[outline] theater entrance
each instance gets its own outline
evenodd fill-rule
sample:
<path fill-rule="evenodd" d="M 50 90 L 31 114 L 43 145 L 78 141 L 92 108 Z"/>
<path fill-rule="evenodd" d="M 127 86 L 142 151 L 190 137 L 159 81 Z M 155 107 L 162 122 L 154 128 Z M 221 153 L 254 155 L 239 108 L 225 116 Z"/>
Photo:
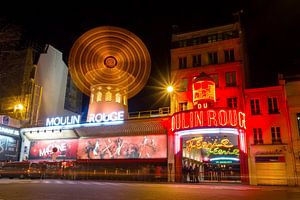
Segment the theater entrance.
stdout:
<path fill-rule="evenodd" d="M 240 169 L 239 151 L 238 144 L 238 135 L 225 133 L 205 134 L 201 134 L 197 134 L 182 136 L 182 182 L 196 183 L 199 182 L 241 182 Z"/>

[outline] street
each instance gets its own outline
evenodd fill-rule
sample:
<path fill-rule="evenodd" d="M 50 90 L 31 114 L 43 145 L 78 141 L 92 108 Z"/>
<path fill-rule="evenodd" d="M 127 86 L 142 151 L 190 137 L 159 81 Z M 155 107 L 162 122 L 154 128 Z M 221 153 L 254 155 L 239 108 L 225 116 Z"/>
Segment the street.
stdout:
<path fill-rule="evenodd" d="M 170 200 L 199 200 L 203 199 L 224 200 L 240 199 L 245 200 L 266 200 L 270 199 L 275 200 L 300 200 L 300 187 L 259 186 L 255 186 L 232 184 L 186 184 L 164 183 L 147 183 L 125 182 L 82 181 L 60 180 L 51 179 L 47 180 L 42 180 L 38 179 L 34 180 L 26 179 L 0 179 L 0 200 L 70 200 L 111 200 L 121 199 L 140 200 L 155 200 L 159 199 Z"/>

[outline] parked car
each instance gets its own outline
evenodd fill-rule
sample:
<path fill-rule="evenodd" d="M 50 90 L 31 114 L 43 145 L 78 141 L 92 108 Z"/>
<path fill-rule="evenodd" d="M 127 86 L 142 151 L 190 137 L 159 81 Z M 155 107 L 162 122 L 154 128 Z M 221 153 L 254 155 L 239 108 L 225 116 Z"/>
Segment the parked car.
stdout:
<path fill-rule="evenodd" d="M 41 173 L 40 166 L 38 163 L 28 162 L 6 162 L 0 169 L 0 177 L 13 178 L 39 178 L 41 177 Z"/>

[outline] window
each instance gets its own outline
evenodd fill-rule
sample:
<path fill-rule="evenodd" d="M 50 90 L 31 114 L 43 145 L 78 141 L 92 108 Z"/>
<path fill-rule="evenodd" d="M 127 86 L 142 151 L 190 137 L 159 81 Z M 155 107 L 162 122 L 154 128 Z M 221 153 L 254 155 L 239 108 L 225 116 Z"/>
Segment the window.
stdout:
<path fill-rule="evenodd" d="M 187 57 L 180 57 L 179 60 L 179 69 L 183 69 L 187 68 Z"/>
<path fill-rule="evenodd" d="M 187 110 L 187 102 L 182 102 L 184 103 L 179 103 L 179 111 L 182 111 Z"/>
<path fill-rule="evenodd" d="M 216 42 L 217 38 L 217 37 L 216 33 L 215 35 L 209 35 L 208 38 L 208 43 Z"/>
<path fill-rule="evenodd" d="M 262 129 L 260 128 L 253 128 L 253 134 L 254 140 L 254 144 L 263 144 L 262 131 Z"/>
<path fill-rule="evenodd" d="M 260 103 L 259 99 L 252 99 L 250 100 L 251 114 L 253 115 L 257 115 L 261 114 L 260 107 Z"/>
<path fill-rule="evenodd" d="M 272 98 L 268 98 L 268 108 L 269 114 L 274 114 L 279 113 L 277 99 L 276 97 L 270 97 Z"/>
<path fill-rule="evenodd" d="M 230 50 L 226 50 L 224 51 L 225 63 L 230 62 L 234 62 L 235 61 L 234 54 L 234 49 L 228 49 Z"/>
<path fill-rule="evenodd" d="M 216 89 L 218 86 L 219 88 L 219 83 L 218 74 L 210 74 L 210 77 L 214 80 L 215 84 Z"/>
<path fill-rule="evenodd" d="M 102 94 L 99 90 L 97 93 L 96 100 L 98 102 L 102 101 Z"/>
<path fill-rule="evenodd" d="M 271 127 L 272 143 L 273 144 L 281 144 L 282 142 L 281 140 L 280 127 Z"/>
<path fill-rule="evenodd" d="M 218 64 L 218 57 L 217 52 L 212 52 L 208 53 L 208 64 Z"/>
<path fill-rule="evenodd" d="M 226 85 L 227 87 L 234 86 L 238 85 L 237 84 L 236 81 L 236 72 L 227 72 L 225 73 Z"/>
<path fill-rule="evenodd" d="M 105 101 L 112 101 L 112 93 L 109 91 L 107 91 L 105 95 Z"/>
<path fill-rule="evenodd" d="M 182 79 L 180 79 L 179 90 L 177 91 L 181 92 L 185 92 L 188 91 L 188 79 L 184 78 Z"/>
<path fill-rule="evenodd" d="M 300 113 L 297 113 L 297 119 L 298 129 L 298 133 L 300 137 Z"/>
<path fill-rule="evenodd" d="M 194 55 L 193 58 L 193 67 L 196 67 L 201 66 L 201 55 L 200 54 L 198 55 Z"/>
<path fill-rule="evenodd" d="M 227 98 L 227 107 L 232 108 L 237 108 L 237 97 L 233 97 L 235 98 Z"/>
<path fill-rule="evenodd" d="M 117 103 L 121 103 L 121 94 L 120 93 L 116 93 L 116 101 Z"/>

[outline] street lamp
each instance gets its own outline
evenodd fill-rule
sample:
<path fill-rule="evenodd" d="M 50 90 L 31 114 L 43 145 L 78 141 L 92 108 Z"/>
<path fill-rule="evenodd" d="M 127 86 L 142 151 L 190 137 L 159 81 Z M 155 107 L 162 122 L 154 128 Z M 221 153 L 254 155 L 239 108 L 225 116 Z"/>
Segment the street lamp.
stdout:
<path fill-rule="evenodd" d="M 20 104 L 16 104 L 14 107 L 14 112 L 22 112 L 22 111 L 24 108 L 23 104 L 19 103 Z"/>
<path fill-rule="evenodd" d="M 174 90 L 173 86 L 169 85 L 168 87 L 167 85 L 167 91 L 168 93 L 172 93 Z"/>

